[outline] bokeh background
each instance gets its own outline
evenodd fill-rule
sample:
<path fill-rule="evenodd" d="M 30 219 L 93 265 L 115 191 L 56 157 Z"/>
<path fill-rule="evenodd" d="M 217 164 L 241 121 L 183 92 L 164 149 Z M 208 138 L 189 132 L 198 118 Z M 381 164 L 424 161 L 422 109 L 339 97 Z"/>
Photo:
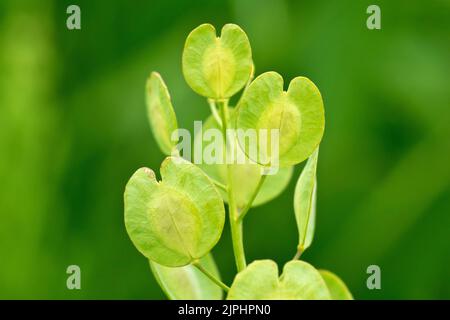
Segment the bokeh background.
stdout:
<path fill-rule="evenodd" d="M 190 1 L 67 1 L 57 0 L 25 1 L 1 0 L 0 9 L 0 298 L 103 299 L 164 299 L 145 261 L 133 246 L 125 231 L 123 220 L 123 193 L 125 184 L 135 169 L 144 165 L 157 170 L 163 158 L 152 136 L 147 122 L 144 101 L 144 82 L 152 70 L 158 70 L 167 82 L 181 127 L 192 128 L 194 120 L 204 119 L 209 111 L 206 102 L 190 90 L 181 74 L 181 55 L 185 37 L 197 25 L 208 21 L 219 27 L 228 22 L 240 24 L 248 34 L 252 45 L 257 74 L 271 70 L 277 70 L 288 80 L 298 75 L 308 76 L 318 85 L 324 98 L 327 124 L 320 155 L 317 228 L 313 244 L 303 258 L 318 267 L 333 270 L 345 280 L 357 299 L 450 299 L 450 128 L 449 63 L 450 5 L 448 0 L 414 1 L 284 1 L 280 0 Z M 250 213 L 245 223 L 245 244 L 248 261 L 271 257 L 281 265 L 294 256 L 297 236 L 292 203 L 295 181 L 302 169 L 299 165 L 288 188 L 280 197 Z M 230 284 L 235 271 L 227 225 L 221 240 L 213 252 L 225 282 Z M 66 29 L 66 7 L 77 3 L 81 8 L 82 30 L 72 31 Z M 72 264 L 81 266 L 82 290 L 69 291 L 66 287 L 66 267 Z M 366 286 L 366 267 L 372 264 L 380 265 L 382 273 L 382 289 L 370 291 Z M 366 9 L 371 3 L 381 6 L 382 30 L 366 29 Z"/>

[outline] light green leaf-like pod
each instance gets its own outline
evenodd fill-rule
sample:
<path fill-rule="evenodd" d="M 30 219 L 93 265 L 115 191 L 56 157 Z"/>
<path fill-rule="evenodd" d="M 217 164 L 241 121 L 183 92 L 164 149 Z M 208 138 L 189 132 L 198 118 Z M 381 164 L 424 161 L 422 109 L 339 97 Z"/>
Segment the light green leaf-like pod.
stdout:
<path fill-rule="evenodd" d="M 261 166 L 253 162 L 246 158 L 246 163 L 240 164 L 235 163 L 232 167 L 233 190 L 237 207 L 242 208 L 248 203 L 261 178 Z M 284 168 L 280 168 L 276 174 L 267 176 L 257 196 L 252 203 L 252 207 L 264 204 L 277 197 L 288 185 L 293 173 L 293 167 L 288 167 Z M 214 163 L 208 164 L 204 162 L 197 164 L 206 174 L 223 185 L 227 185 L 227 168 L 224 158 L 221 164 Z M 195 135 L 194 145 L 202 148 L 203 153 L 211 142 L 210 140 L 205 138 L 205 131 L 212 129 L 216 129 L 221 138 L 220 127 L 212 115 L 203 123 L 203 137 L 199 134 Z M 230 120 L 230 128 L 234 128 L 235 117 L 236 113 L 234 108 L 229 108 Z M 236 140 L 234 144 L 234 155 L 240 154 L 244 157 L 246 156 L 238 145 Z M 227 192 L 220 190 L 224 201 L 228 200 Z M 220 149 L 221 155 L 223 158 L 223 145 Z"/>
<path fill-rule="evenodd" d="M 307 162 L 297 182 L 294 195 L 294 209 L 299 235 L 299 239 L 298 248 L 299 252 L 302 252 L 310 246 L 312 242 L 314 233 L 316 216 L 316 200 L 317 184 L 316 177 L 318 154 L 318 149 L 316 149 Z"/>
<path fill-rule="evenodd" d="M 146 95 L 147 113 L 151 129 L 155 139 L 162 152 L 167 155 L 171 155 L 172 151 L 176 147 L 178 139 L 172 140 L 171 137 L 174 132 L 177 136 L 177 130 L 178 128 L 176 116 L 172 105 L 170 96 L 167 87 L 159 73 L 155 72 L 152 72 L 146 83 Z"/>
<path fill-rule="evenodd" d="M 353 300 L 353 297 L 349 290 L 343 281 L 337 276 L 329 271 L 325 270 L 319 270 L 319 271 L 327 286 L 330 293 L 331 299 L 336 300 Z"/>
<path fill-rule="evenodd" d="M 297 164 L 309 157 L 319 144 L 322 138 L 325 124 L 323 103 L 321 95 L 317 87 L 308 79 L 304 77 L 296 77 L 290 83 L 287 91 L 283 91 L 283 77 L 275 72 L 266 72 L 256 78 L 246 90 L 238 106 L 237 128 L 245 131 L 251 129 L 257 129 L 259 139 L 262 129 L 266 129 L 268 138 L 266 142 L 258 139 L 257 155 L 248 154 L 248 146 L 240 139 L 239 144 L 252 160 L 267 166 L 276 164 L 276 154 L 272 154 L 271 135 L 272 129 L 279 130 L 279 152 L 278 159 L 279 165 L 283 167 Z"/>
<path fill-rule="evenodd" d="M 125 205 L 125 223 L 127 231 L 134 245 L 147 258 L 159 264 L 170 267 L 184 266 L 202 257 L 210 251 L 220 238 L 223 228 L 225 216 L 223 201 L 215 186 L 203 171 L 191 163 L 181 158 L 167 157 L 162 163 L 160 171 L 162 180 L 158 182 L 152 169 L 142 168 L 134 173 L 127 184 L 124 197 Z"/>
<path fill-rule="evenodd" d="M 221 300 L 223 296 L 222 289 L 214 283 L 205 275 L 193 265 L 189 265 L 181 267 L 166 267 L 149 260 L 151 269 L 157 281 L 169 299 L 174 300 Z M 220 279 L 220 275 L 213 258 L 211 254 L 208 254 L 199 260 L 200 264 L 208 271 L 217 278 Z"/>
<path fill-rule="evenodd" d="M 182 59 L 182 66 L 184 77 L 191 88 L 197 93 L 208 98 L 219 99 L 229 98 L 243 88 L 250 76 L 252 71 L 252 61 L 250 44 L 246 34 L 240 27 L 234 24 L 227 24 L 223 26 L 220 37 L 217 36 L 215 28 L 210 24 L 203 24 L 196 28 L 188 35 L 184 48 Z"/>
<path fill-rule="evenodd" d="M 242 271 L 236 275 L 227 297 L 230 300 L 328 300 L 330 297 L 327 287 L 319 272 L 311 265 L 303 261 L 290 261 L 284 266 L 282 275 L 279 278 L 277 264 L 271 260 L 259 260 L 251 263 Z"/>

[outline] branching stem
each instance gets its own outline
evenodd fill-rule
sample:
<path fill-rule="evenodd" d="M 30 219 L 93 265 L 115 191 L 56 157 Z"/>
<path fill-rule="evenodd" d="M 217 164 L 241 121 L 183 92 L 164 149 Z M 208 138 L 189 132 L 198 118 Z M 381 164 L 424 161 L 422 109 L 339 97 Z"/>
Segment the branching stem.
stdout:
<path fill-rule="evenodd" d="M 242 222 L 244 218 L 248 212 L 252 205 L 262 186 L 265 180 L 267 175 L 262 175 L 259 180 L 258 184 L 253 193 L 251 197 L 245 207 L 243 208 L 238 217 L 238 222 Z"/>
<path fill-rule="evenodd" d="M 242 221 L 238 221 L 238 213 L 234 195 L 233 182 L 233 169 L 232 164 L 228 163 L 228 159 L 226 159 L 227 163 L 227 184 L 229 217 L 232 241 L 235 260 L 238 272 L 242 271 L 246 266 L 246 262 L 243 241 Z M 229 116 L 228 107 L 228 100 L 216 101 L 221 113 L 222 129 L 222 133 L 224 144 L 225 155 L 227 155 L 228 146 L 233 146 L 233 144 L 228 143 L 227 134 L 227 129 Z"/>

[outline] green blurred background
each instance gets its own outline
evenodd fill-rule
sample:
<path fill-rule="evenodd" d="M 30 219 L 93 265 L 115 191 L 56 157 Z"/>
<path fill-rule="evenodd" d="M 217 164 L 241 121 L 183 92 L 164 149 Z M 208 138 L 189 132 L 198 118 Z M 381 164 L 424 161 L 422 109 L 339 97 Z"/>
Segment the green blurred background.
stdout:
<path fill-rule="evenodd" d="M 123 191 L 127 180 L 138 167 L 147 166 L 157 170 L 163 158 L 152 136 L 147 122 L 144 101 L 144 82 L 152 70 L 158 70 L 167 82 L 181 127 L 192 128 L 194 120 L 204 119 L 209 112 L 206 102 L 190 90 L 181 74 L 181 55 L 185 37 L 197 25 L 208 21 L 219 27 L 228 22 L 241 24 L 251 41 L 257 74 L 271 70 L 277 70 L 288 80 L 298 75 L 308 76 L 318 85 L 324 98 L 327 124 L 320 154 L 317 228 L 313 244 L 303 258 L 318 267 L 333 270 L 345 280 L 357 299 L 450 299 L 450 127 L 449 66 L 450 2 L 446 0 L 418 1 L 283 1 L 279 0 L 191 1 L 25 1 L 1 0 L 0 8 L 0 298 L 142 299 L 165 298 L 151 275 L 146 259 L 134 248 L 125 231 L 123 220 Z M 245 244 L 248 261 L 272 257 L 281 265 L 294 255 L 297 238 L 292 201 L 295 182 L 302 168 L 300 164 L 288 188 L 280 197 L 250 213 L 245 223 Z M 227 225 L 222 238 L 213 251 L 225 282 L 230 284 L 235 271 Z M 66 8 L 70 3 L 81 6 L 82 30 L 70 31 L 66 28 Z M 71 291 L 66 288 L 66 267 L 72 264 L 81 266 L 82 289 Z M 371 3 L 381 6 L 382 30 L 366 29 L 366 9 Z M 382 289 L 370 291 L 366 286 L 366 267 L 372 264 L 381 266 Z"/>

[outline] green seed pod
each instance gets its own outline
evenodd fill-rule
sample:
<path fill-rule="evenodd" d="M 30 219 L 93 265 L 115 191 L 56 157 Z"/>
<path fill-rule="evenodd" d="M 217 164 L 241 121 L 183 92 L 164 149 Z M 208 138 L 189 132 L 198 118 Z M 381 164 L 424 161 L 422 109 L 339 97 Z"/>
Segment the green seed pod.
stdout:
<path fill-rule="evenodd" d="M 149 259 L 161 265 L 172 267 L 184 266 L 202 257 L 210 251 L 220 238 L 223 228 L 225 215 L 223 203 L 220 195 L 211 181 L 199 168 L 187 161 L 180 158 L 167 157 L 162 164 L 160 169 L 162 180 L 157 182 L 154 172 L 147 168 L 142 168 L 136 171 L 127 184 L 125 192 L 125 223 L 127 231 L 133 243 L 140 252 Z"/>
<path fill-rule="evenodd" d="M 319 271 L 327 286 L 331 296 L 331 299 L 336 300 L 353 300 L 353 297 L 349 290 L 343 281 L 337 276 L 329 271 L 325 270 L 319 270 Z"/>
<path fill-rule="evenodd" d="M 258 132 L 262 129 L 269 131 L 278 130 L 279 136 L 278 155 L 272 153 L 271 138 L 264 142 L 258 138 L 258 155 L 248 154 L 248 147 L 243 140 L 239 138 L 239 144 L 250 158 L 256 162 L 269 166 L 278 163 L 282 167 L 294 165 L 303 161 L 312 154 L 319 144 L 322 138 L 325 124 L 323 103 L 319 90 L 310 80 L 304 77 L 296 77 L 290 83 L 287 91 L 283 91 L 283 78 L 277 72 L 266 72 L 255 79 L 246 90 L 238 106 L 238 113 L 236 127 L 243 130 L 254 129 Z M 270 165 L 261 161 L 268 158 Z M 279 159 L 274 159 L 277 155 Z"/>
<path fill-rule="evenodd" d="M 290 261 L 284 266 L 282 275 L 278 276 L 278 268 L 276 263 L 271 260 L 259 260 L 252 263 L 244 270 L 237 274 L 226 299 L 233 300 L 326 300 L 330 299 L 329 292 L 325 283 L 320 274 L 314 267 L 307 263 L 302 261 Z"/>
<path fill-rule="evenodd" d="M 181 267 L 166 267 L 151 261 L 149 261 L 151 269 L 157 281 L 169 299 L 174 300 L 218 300 L 222 299 L 223 293 L 221 288 L 214 283 L 204 274 L 193 265 L 189 265 Z M 207 255 L 200 259 L 199 263 L 208 271 L 217 278 L 220 279 L 220 275 L 211 253 Z"/>
<path fill-rule="evenodd" d="M 194 91 L 199 94 L 206 97 L 216 99 L 225 99 L 230 97 L 244 87 L 251 75 L 253 63 L 252 61 L 250 44 L 246 34 L 239 26 L 232 24 L 227 24 L 222 28 L 220 37 L 217 37 L 215 28 L 210 24 L 202 24 L 191 32 L 187 38 L 184 49 L 182 59 L 183 74 L 187 82 Z"/>
<path fill-rule="evenodd" d="M 158 72 L 152 72 L 147 81 L 146 88 L 146 99 L 148 119 L 155 139 L 162 152 L 167 155 L 171 155 L 172 152 L 177 144 L 178 136 L 175 136 L 176 139 L 171 139 L 173 134 L 177 135 L 176 131 L 178 128 L 176 116 L 172 105 L 170 96 L 166 85 Z"/>
<path fill-rule="evenodd" d="M 294 195 L 294 209 L 299 235 L 298 251 L 301 253 L 311 245 L 313 238 L 315 226 L 316 212 L 316 198 L 317 186 L 316 177 L 318 154 L 318 148 L 308 160 L 297 182 Z"/>

